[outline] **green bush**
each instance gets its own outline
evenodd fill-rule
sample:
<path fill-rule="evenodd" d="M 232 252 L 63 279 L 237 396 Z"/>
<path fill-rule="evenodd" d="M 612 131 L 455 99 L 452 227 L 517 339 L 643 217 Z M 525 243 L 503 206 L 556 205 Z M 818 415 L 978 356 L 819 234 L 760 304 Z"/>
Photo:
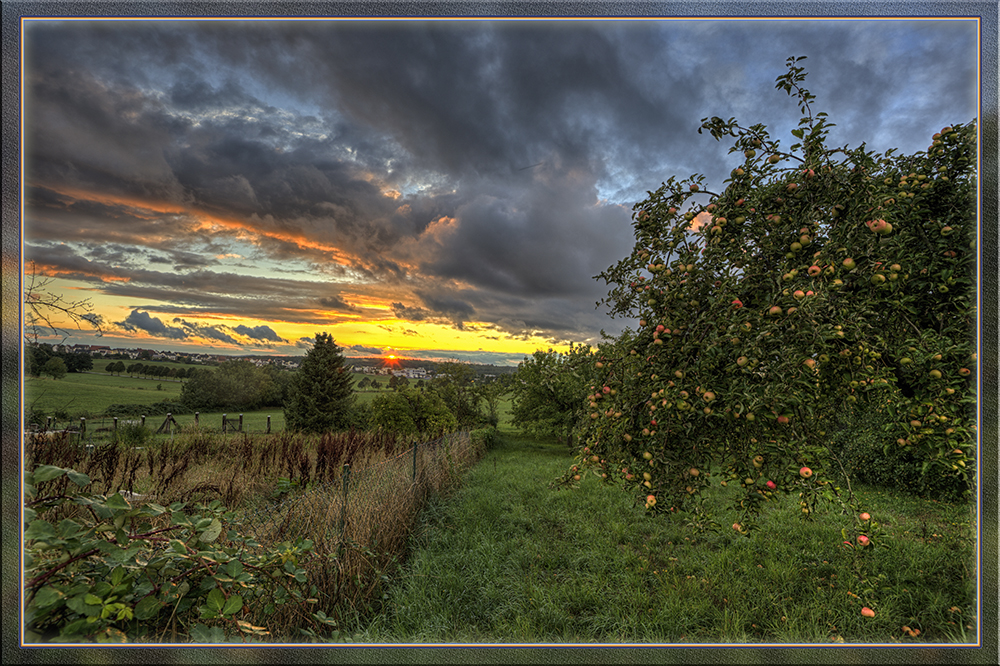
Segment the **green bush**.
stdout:
<path fill-rule="evenodd" d="M 116 433 L 116 437 L 118 442 L 123 445 L 136 447 L 145 445 L 152 433 L 149 429 L 137 422 L 128 421 L 119 424 Z"/>
<path fill-rule="evenodd" d="M 470 438 L 474 444 L 482 445 L 487 451 L 493 449 L 499 444 L 500 438 L 500 434 L 496 427 L 487 427 L 473 430 L 470 433 Z"/>

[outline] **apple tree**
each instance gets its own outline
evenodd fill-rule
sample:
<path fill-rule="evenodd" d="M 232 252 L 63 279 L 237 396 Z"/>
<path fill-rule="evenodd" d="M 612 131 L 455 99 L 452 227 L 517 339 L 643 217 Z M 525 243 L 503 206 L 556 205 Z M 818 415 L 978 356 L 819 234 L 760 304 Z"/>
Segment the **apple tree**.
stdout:
<path fill-rule="evenodd" d="M 602 345 L 597 352 L 602 401 L 585 422 L 578 445 L 580 462 L 606 478 L 623 481 L 655 513 L 687 510 L 704 517 L 700 491 L 711 481 L 741 487 L 739 531 L 751 530 L 763 504 L 785 494 L 797 497 L 806 518 L 820 499 L 835 499 L 834 474 L 845 474 L 830 436 L 850 414 L 876 410 L 888 415 L 884 447 L 908 447 L 922 462 L 925 475 L 953 475 L 973 492 L 976 446 L 976 344 L 977 130 L 975 122 L 947 127 L 932 136 L 927 150 L 906 156 L 826 145 L 831 123 L 813 108 L 814 97 L 803 86 L 804 70 L 793 57 L 775 86 L 796 100 L 803 116 L 787 147 L 762 125 L 742 126 L 733 119 L 705 118 L 701 128 L 718 140 L 730 140 L 738 162 L 720 189 L 710 189 L 702 175 L 667 182 L 634 207 L 635 251 L 596 277 L 606 280 L 610 315 L 638 319 L 638 328 Z"/>

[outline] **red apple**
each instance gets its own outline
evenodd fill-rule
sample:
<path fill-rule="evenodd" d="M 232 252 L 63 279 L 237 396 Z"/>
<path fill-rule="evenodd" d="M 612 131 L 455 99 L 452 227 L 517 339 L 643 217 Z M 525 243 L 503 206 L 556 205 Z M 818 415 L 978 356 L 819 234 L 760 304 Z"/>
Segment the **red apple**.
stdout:
<path fill-rule="evenodd" d="M 862 521 L 866 521 L 870 520 L 871 516 L 866 512 L 864 512 L 859 515 L 859 517 Z"/>
<path fill-rule="evenodd" d="M 859 545 L 863 547 L 868 545 L 869 543 L 869 538 L 865 535 L 859 535 L 857 539 Z"/>
<path fill-rule="evenodd" d="M 771 480 L 766 481 L 766 485 L 769 489 L 774 490 L 776 487 L 776 483 Z"/>
<path fill-rule="evenodd" d="M 856 263 L 854 259 L 849 257 L 843 260 L 843 266 L 848 270 L 852 270 L 856 267 Z"/>
<path fill-rule="evenodd" d="M 803 466 L 799 471 L 800 476 L 804 478 L 809 478 L 813 475 L 813 471 L 809 467 Z"/>
<path fill-rule="evenodd" d="M 861 610 L 861 614 L 866 617 L 873 617 L 875 616 L 875 612 L 871 609 L 868 607 L 863 607 Z"/>

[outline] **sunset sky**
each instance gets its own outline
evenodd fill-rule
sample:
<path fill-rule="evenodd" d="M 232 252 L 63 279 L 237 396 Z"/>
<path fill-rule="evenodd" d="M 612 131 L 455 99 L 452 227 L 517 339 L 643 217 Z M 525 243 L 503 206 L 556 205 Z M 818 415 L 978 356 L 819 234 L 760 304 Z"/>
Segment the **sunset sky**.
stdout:
<path fill-rule="evenodd" d="M 787 146 L 800 115 L 794 101 L 773 86 L 790 56 L 806 56 L 807 86 L 834 124 L 830 145 L 919 152 L 942 127 L 978 117 L 979 25 L 975 20 L 309 20 L 144 20 L 27 20 L 23 22 L 23 253 L 66 299 L 90 298 L 107 331 L 103 339 L 69 325 L 67 343 L 170 349 L 209 349 L 226 354 L 303 354 L 316 332 L 329 331 L 348 356 L 388 355 L 514 365 L 537 349 L 596 342 L 631 325 L 596 306 L 608 288 L 593 277 L 632 251 L 631 207 L 669 178 L 702 173 L 717 188 L 742 158 L 727 154 L 729 146 L 697 132 L 702 117 L 735 117 L 744 125 L 763 123 Z"/>

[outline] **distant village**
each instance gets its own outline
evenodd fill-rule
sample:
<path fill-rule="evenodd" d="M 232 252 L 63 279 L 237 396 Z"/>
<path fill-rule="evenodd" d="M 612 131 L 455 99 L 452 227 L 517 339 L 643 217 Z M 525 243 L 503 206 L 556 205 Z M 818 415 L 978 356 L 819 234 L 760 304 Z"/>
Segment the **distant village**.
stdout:
<path fill-rule="evenodd" d="M 298 368 L 303 357 L 281 357 L 239 356 L 193 352 L 166 351 L 138 348 L 113 348 L 109 346 L 78 344 L 70 345 L 52 345 L 53 350 L 61 353 L 87 354 L 94 358 L 169 361 L 197 365 L 215 365 L 230 360 L 239 359 L 249 361 L 258 366 L 273 365 L 285 369 L 294 370 Z M 434 368 L 438 363 L 413 359 L 395 359 L 392 365 L 387 365 L 384 359 L 378 357 L 346 358 L 352 372 L 374 375 L 394 376 L 417 380 L 430 380 L 435 376 Z M 474 365 L 479 376 L 485 379 L 493 379 L 498 375 L 515 369 L 488 365 Z"/>

